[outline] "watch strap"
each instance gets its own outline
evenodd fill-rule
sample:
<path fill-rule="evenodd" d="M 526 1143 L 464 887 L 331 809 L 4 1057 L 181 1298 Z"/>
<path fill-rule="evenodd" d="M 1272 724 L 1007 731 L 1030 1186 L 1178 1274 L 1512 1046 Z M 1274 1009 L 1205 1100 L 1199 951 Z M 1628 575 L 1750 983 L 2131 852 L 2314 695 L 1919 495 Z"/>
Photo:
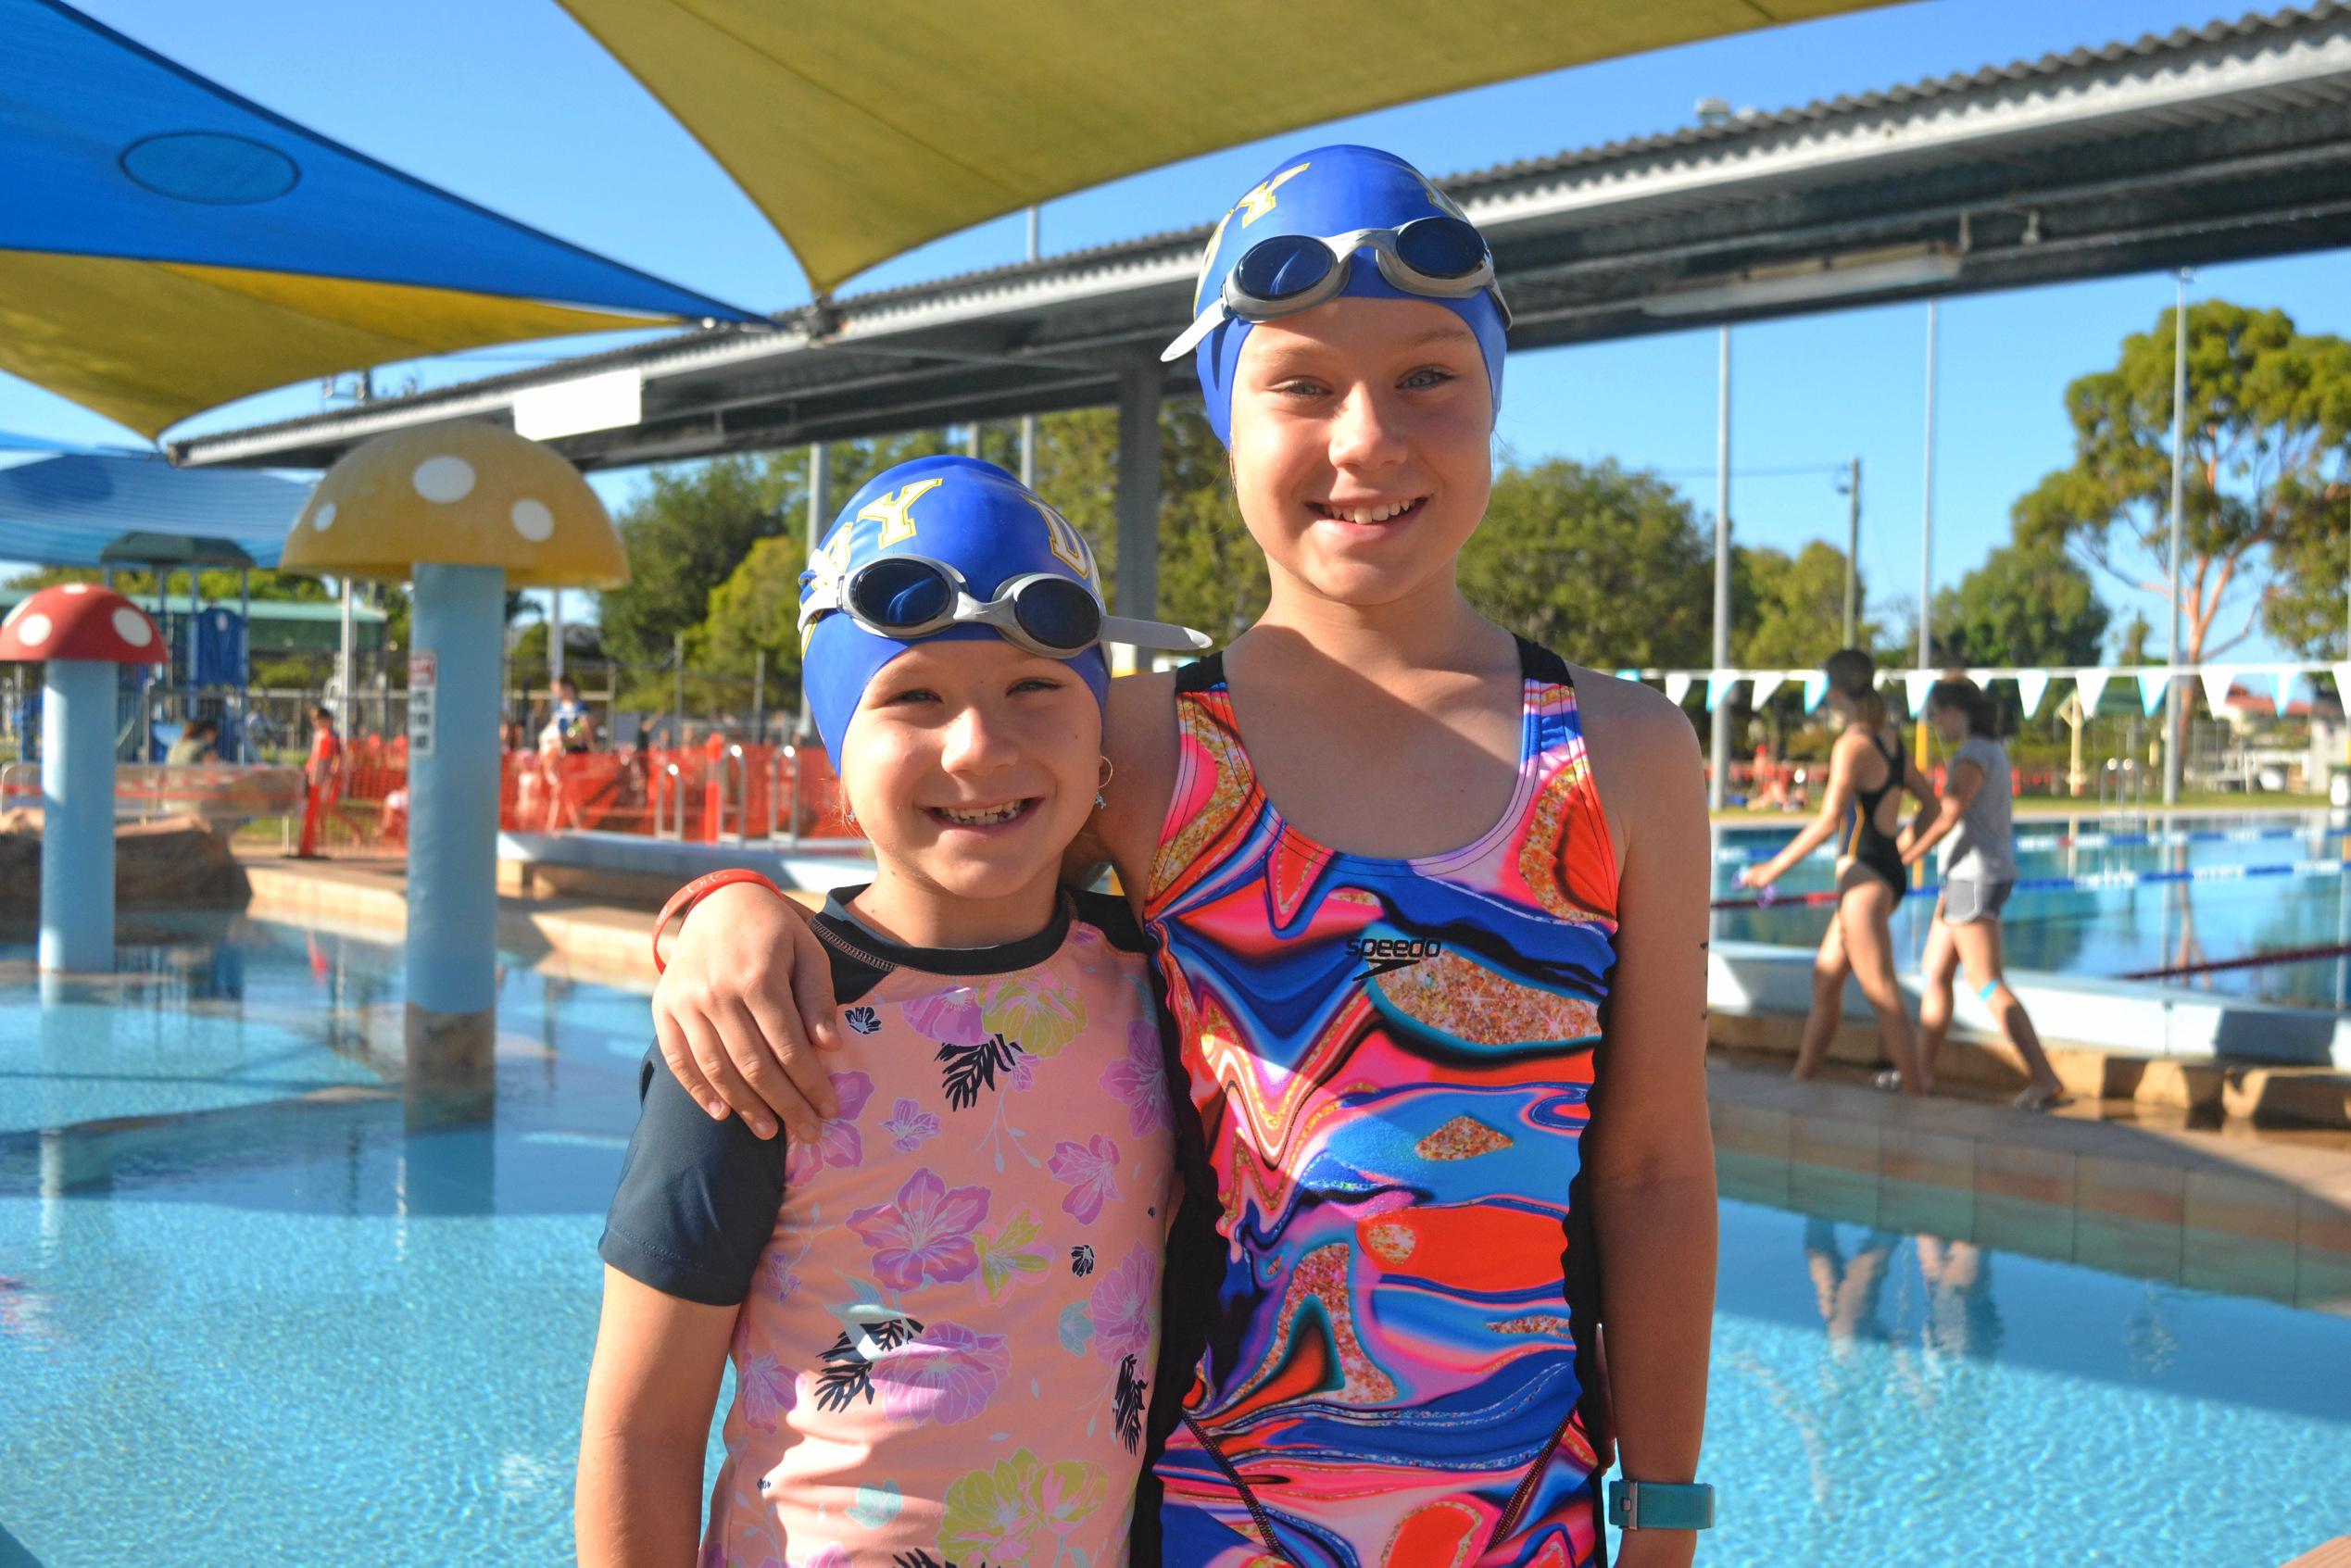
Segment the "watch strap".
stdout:
<path fill-rule="evenodd" d="M 1608 1523 L 1621 1529 L 1704 1530 L 1713 1526 L 1715 1514 L 1715 1489 L 1711 1485 L 1649 1483 L 1620 1479 L 1608 1483 Z"/>

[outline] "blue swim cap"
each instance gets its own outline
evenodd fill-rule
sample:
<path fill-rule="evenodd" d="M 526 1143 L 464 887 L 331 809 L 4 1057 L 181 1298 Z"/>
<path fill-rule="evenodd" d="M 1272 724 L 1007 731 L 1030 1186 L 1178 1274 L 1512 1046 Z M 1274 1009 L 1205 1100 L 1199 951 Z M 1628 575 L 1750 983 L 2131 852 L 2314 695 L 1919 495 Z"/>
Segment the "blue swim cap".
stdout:
<path fill-rule="evenodd" d="M 985 602 L 1008 580 L 1033 573 L 1054 573 L 1080 583 L 1100 601 L 1103 586 L 1091 549 L 1075 529 L 1010 473 L 992 464 L 961 456 L 938 456 L 903 462 L 873 478 L 849 498 L 799 580 L 803 607 L 821 582 L 835 591 L 851 571 L 880 556 L 916 555 L 950 566 L 963 576 L 972 595 Z M 918 643 L 979 640 L 1001 635 L 987 626 L 958 624 L 913 641 L 887 638 L 868 630 L 845 613 L 823 613 L 804 632 L 802 684 L 805 702 L 829 756 L 839 766 L 843 736 L 869 683 L 882 668 Z M 1109 671 L 1099 643 L 1064 662 L 1087 684 L 1100 705 L 1106 701 Z"/>
<path fill-rule="evenodd" d="M 1226 274 L 1251 246 L 1272 235 L 1336 236 L 1364 229 L 1395 229 L 1416 219 L 1438 216 L 1465 220 L 1463 210 L 1414 167 L 1391 154 L 1361 145 L 1340 144 L 1313 150 L 1284 160 L 1234 204 L 1210 238 L 1192 301 L 1195 317 L 1221 296 Z M 1219 439 L 1229 446 L 1231 401 L 1238 359 L 1253 323 L 1228 320 L 1208 333 L 1194 353 L 1208 418 Z M 1464 299 L 1429 299 L 1460 316 L 1478 338 L 1496 409 L 1500 410 L 1506 327 L 1491 295 L 1482 293 Z M 1431 298 L 1398 289 L 1382 275 L 1366 249 L 1354 257 L 1343 295 L 1377 298 Z"/>

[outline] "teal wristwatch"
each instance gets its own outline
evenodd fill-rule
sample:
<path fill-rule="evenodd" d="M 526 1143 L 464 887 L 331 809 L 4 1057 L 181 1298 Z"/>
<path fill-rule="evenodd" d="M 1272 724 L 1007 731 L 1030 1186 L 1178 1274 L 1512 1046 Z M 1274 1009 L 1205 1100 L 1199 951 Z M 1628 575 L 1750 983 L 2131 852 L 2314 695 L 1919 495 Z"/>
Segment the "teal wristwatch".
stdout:
<path fill-rule="evenodd" d="M 1620 1479 L 1608 1484 L 1608 1523 L 1621 1529 L 1704 1530 L 1713 1526 L 1715 1489 L 1711 1485 L 1647 1483 Z"/>

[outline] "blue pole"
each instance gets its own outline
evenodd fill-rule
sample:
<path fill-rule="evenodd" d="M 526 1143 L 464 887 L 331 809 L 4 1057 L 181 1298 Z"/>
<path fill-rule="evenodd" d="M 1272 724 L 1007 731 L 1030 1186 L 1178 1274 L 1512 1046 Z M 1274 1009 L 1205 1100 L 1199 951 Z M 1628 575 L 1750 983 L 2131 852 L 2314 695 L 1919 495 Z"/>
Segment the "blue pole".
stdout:
<path fill-rule="evenodd" d="M 459 1120 L 485 1109 L 474 1100 L 490 1090 L 495 1022 L 497 930 L 496 857 L 499 785 L 497 709 L 505 581 L 500 568 L 421 564 L 415 568 L 409 751 L 410 830 L 408 881 L 407 978 L 408 1093 L 413 1106 L 428 1098 Z"/>
<path fill-rule="evenodd" d="M 116 665 L 83 659 L 53 659 L 44 665 L 41 915 L 37 960 L 41 970 L 104 973 L 114 969 L 115 852 L 114 823 Z"/>
<path fill-rule="evenodd" d="M 411 822 L 409 878 L 408 996 L 411 1003 L 429 1011 L 458 1014 L 484 1010 L 495 1006 L 496 847 L 498 801 L 497 691 L 505 575 L 498 568 L 421 565 L 416 569 L 413 647 L 434 664 L 430 714 L 411 721 L 409 781 Z"/>

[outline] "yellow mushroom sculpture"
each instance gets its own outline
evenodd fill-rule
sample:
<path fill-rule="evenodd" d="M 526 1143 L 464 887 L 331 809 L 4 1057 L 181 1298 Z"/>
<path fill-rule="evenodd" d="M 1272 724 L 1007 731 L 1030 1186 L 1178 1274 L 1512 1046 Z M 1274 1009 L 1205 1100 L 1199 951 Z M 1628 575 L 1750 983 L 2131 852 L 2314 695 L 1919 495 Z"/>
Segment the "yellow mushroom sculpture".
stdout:
<path fill-rule="evenodd" d="M 478 1114 L 488 1089 L 495 1025 L 496 859 L 499 794 L 498 709 L 505 594 L 509 587 L 612 586 L 627 579 L 622 549 L 607 510 L 579 473 L 559 455 L 497 425 L 454 422 L 387 433 L 355 447 L 325 473 L 294 524 L 282 560 L 283 569 L 413 583 L 409 721 L 410 822 L 406 955 L 408 1088 L 412 1114 L 423 1106 L 452 1121 Z"/>

